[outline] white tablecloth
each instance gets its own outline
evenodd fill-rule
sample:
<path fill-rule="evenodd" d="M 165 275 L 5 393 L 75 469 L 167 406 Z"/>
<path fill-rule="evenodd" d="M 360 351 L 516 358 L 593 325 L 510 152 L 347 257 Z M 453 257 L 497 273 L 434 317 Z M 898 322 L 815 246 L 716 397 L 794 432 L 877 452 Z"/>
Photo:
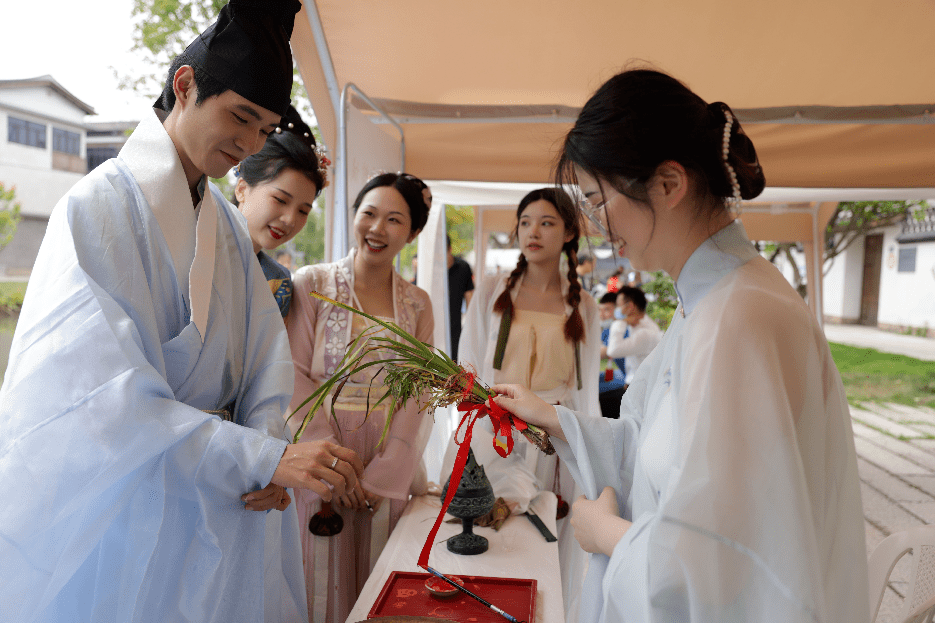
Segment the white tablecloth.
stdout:
<path fill-rule="evenodd" d="M 537 579 L 536 623 L 564 623 L 564 615 L 557 543 L 548 543 L 526 516 L 514 515 L 507 519 L 499 531 L 488 528 L 475 527 L 474 532 L 489 539 L 489 550 L 483 554 L 470 556 L 458 555 L 447 550 L 446 539 L 462 531 L 461 523 L 441 523 L 429 560 L 430 567 L 446 574 Z M 365 619 L 392 571 L 425 572 L 417 566 L 418 557 L 441 506 L 441 499 L 431 495 L 413 497 L 387 543 L 346 622 L 355 623 Z M 541 492 L 530 505 L 552 533 L 556 535 L 556 496 L 550 492 Z"/>

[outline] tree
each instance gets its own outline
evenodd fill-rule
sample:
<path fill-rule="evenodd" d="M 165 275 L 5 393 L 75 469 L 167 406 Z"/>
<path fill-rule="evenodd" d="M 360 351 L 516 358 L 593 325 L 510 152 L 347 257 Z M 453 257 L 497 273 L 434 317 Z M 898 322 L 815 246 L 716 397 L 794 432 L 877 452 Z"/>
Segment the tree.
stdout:
<path fill-rule="evenodd" d="M 824 245 L 823 274 L 827 275 L 833 264 L 835 258 L 851 246 L 855 241 L 876 229 L 895 224 L 906 218 L 921 217 L 921 209 L 929 206 L 925 200 L 916 201 L 877 201 L 843 202 L 838 204 L 824 232 Z M 792 285 L 805 299 L 807 279 L 800 269 L 795 253 L 802 250 L 799 242 L 762 242 L 757 244 L 757 248 L 773 263 L 780 257 L 786 258 L 792 274 Z"/>
<path fill-rule="evenodd" d="M 842 253 L 857 239 L 878 228 L 894 224 L 914 214 L 917 208 L 926 207 L 928 202 L 921 201 L 878 201 L 844 202 L 839 203 L 825 231 L 825 241 L 824 274 L 828 273 L 833 263 L 834 258 Z"/>
<path fill-rule="evenodd" d="M 309 215 L 306 225 L 295 237 L 292 242 L 296 250 L 303 255 L 302 265 L 319 263 L 324 261 L 325 221 L 323 205 L 323 201 L 320 197 Z"/>
<path fill-rule="evenodd" d="M 673 281 L 664 271 L 657 271 L 650 274 L 651 279 L 642 283 L 640 287 L 647 296 L 647 313 L 663 331 L 667 328 L 678 305 L 678 300 Z"/>
<path fill-rule="evenodd" d="M 447 232 L 451 239 L 453 255 L 461 256 L 473 249 L 474 239 L 474 224 L 475 212 L 473 206 L 462 206 L 446 205 Z"/>
<path fill-rule="evenodd" d="M 18 224 L 22 218 L 20 214 L 21 204 L 15 201 L 16 196 L 15 191 L 15 186 L 11 186 L 8 190 L 1 181 L 0 184 L 0 249 L 6 246 L 12 239 L 14 235 Z"/>

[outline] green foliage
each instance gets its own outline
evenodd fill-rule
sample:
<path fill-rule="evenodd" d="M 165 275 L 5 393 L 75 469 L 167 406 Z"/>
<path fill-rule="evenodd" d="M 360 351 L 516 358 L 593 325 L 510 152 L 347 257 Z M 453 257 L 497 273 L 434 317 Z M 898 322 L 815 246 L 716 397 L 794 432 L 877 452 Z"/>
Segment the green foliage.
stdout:
<path fill-rule="evenodd" d="M 475 212 L 473 206 L 460 206 L 446 205 L 446 212 L 447 228 L 452 244 L 452 252 L 454 255 L 461 256 L 473 249 L 474 227 L 474 220 Z"/>
<path fill-rule="evenodd" d="M 915 406 L 920 405 L 935 407 L 935 362 L 924 361 L 901 355 L 882 353 L 874 349 L 856 347 L 833 343 L 830 346 L 833 358 L 842 378 L 849 401 L 853 404 L 864 402 L 890 402 Z"/>
<path fill-rule="evenodd" d="M 16 196 L 14 185 L 7 189 L 1 181 L 0 184 L 0 250 L 12 240 L 18 224 L 22 218 L 20 214 L 21 204 L 15 201 Z"/>
<path fill-rule="evenodd" d="M 647 303 L 647 312 L 663 331 L 667 328 L 678 305 L 678 300 L 673 281 L 664 271 L 651 272 L 651 279 L 642 283 L 641 288 L 647 295 L 647 299 L 653 299 Z"/>
<path fill-rule="evenodd" d="M 26 282 L 0 282 L 0 311 L 16 311 L 21 307 L 23 302 L 27 284 Z"/>
<path fill-rule="evenodd" d="M 444 205 L 447 227 L 447 231 L 452 243 L 452 253 L 457 256 L 461 256 L 473 249 L 474 217 L 474 208 L 470 206 L 462 206 Z M 417 240 L 402 249 L 400 253 L 400 271 L 403 276 L 410 279 L 415 277 L 415 271 L 412 265 L 417 252 Z"/>
<path fill-rule="evenodd" d="M 215 184 L 224 195 L 226 197 L 232 200 L 234 196 L 234 190 L 235 184 L 227 175 L 223 178 L 209 178 L 211 182 Z"/>
<path fill-rule="evenodd" d="M 292 242 L 296 250 L 304 255 L 303 265 L 320 263 L 324 261 L 325 233 L 325 219 L 323 205 L 323 199 L 319 197 L 314 208 L 310 213 L 305 227 L 295 237 Z"/>

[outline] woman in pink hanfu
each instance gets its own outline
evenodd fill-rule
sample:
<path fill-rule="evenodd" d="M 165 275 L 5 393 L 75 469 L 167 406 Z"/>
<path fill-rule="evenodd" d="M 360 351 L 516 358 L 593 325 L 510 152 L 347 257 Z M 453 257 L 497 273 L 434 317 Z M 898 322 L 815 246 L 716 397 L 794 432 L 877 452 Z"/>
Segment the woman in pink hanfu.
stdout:
<path fill-rule="evenodd" d="M 358 335 L 374 326 L 370 320 L 308 296 L 313 290 L 379 318 L 394 322 L 421 341 L 431 343 L 434 322 L 429 294 L 406 281 L 393 269 L 396 256 L 403 247 L 414 239 L 426 222 L 429 208 L 423 198 L 421 181 L 407 174 L 387 173 L 375 177 L 362 188 L 354 204 L 355 216 L 353 227 L 357 245 L 347 257 L 337 262 L 304 267 L 295 276 L 292 309 L 286 321 L 295 369 L 295 390 L 291 406 L 292 411 L 337 370 L 348 346 Z M 422 419 L 429 416 L 412 399 L 394 412 L 385 441 L 379 443 L 391 405 L 385 402 L 367 416 L 369 390 L 370 406 L 383 395 L 382 372 L 374 378 L 374 368 L 351 378 L 342 390 L 332 419 L 330 397 L 305 430 L 301 440 L 329 439 L 358 452 L 366 467 L 358 489 L 334 498 L 331 509 L 343 519 L 343 528 L 335 536 L 317 536 L 308 529 L 311 517 L 321 510 L 321 499 L 310 491 L 295 494 L 302 540 L 310 621 L 345 622 L 370 572 L 372 551 L 375 556 L 406 506 L 411 482 L 424 448 L 416 441 Z M 380 333 L 392 337 L 389 331 L 380 328 Z M 368 356 L 379 360 L 379 352 Z"/>

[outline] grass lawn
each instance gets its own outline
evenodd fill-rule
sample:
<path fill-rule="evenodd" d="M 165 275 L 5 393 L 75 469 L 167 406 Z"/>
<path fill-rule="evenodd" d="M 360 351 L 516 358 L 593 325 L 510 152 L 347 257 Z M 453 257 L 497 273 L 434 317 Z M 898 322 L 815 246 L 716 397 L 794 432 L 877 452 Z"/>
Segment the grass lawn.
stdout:
<path fill-rule="evenodd" d="M 935 362 L 920 360 L 901 355 L 882 353 L 873 349 L 830 343 L 831 351 L 844 383 L 849 402 L 856 405 L 862 402 L 890 402 L 914 406 L 922 405 L 935 408 Z"/>

